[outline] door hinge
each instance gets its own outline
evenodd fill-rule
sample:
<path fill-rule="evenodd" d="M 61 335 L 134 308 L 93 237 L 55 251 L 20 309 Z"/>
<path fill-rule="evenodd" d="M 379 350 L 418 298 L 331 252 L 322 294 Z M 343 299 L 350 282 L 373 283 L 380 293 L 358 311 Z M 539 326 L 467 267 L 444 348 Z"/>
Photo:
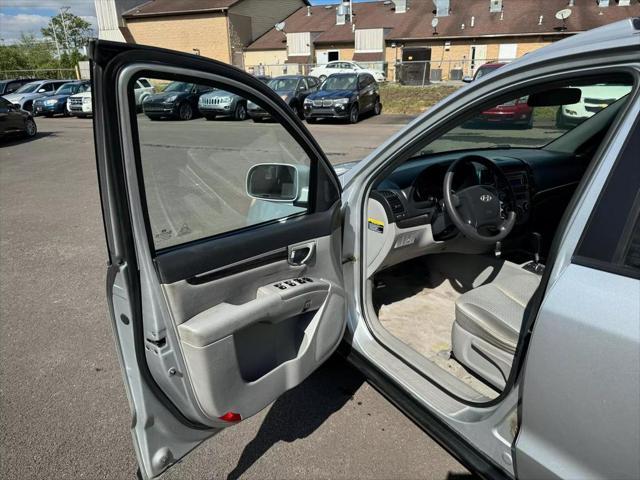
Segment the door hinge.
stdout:
<path fill-rule="evenodd" d="M 342 263 L 343 265 L 349 263 L 354 262 L 357 260 L 355 256 L 351 256 L 343 258 Z"/>

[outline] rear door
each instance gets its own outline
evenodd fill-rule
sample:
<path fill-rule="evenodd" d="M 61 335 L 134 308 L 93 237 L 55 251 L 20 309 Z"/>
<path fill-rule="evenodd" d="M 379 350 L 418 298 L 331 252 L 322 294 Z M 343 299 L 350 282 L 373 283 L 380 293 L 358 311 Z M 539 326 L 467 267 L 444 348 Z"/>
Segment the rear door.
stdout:
<path fill-rule="evenodd" d="M 338 179 L 316 142 L 277 94 L 260 81 L 228 65 L 190 55 L 135 45 L 96 41 L 90 46 L 94 87 L 94 127 L 99 181 L 108 251 L 107 297 L 132 413 L 132 435 L 142 477 L 158 476 L 208 437 L 259 412 L 289 388 L 296 386 L 334 352 L 345 329 L 345 297 L 342 280 L 340 190 Z M 268 124 L 225 121 L 152 121 L 135 110 L 135 84 L 139 77 L 147 78 L 160 92 L 170 81 L 197 84 L 200 90 L 215 88 L 236 94 L 261 106 L 276 121 Z"/>
<path fill-rule="evenodd" d="M 558 260 L 551 273 L 546 294 L 534 325 L 523 375 L 520 429 L 515 446 L 516 472 L 519 479 L 558 478 L 601 478 L 640 479 L 640 414 L 638 408 L 640 400 L 640 132 L 640 102 L 636 101 L 621 131 L 631 130 L 630 137 L 616 141 L 620 154 L 604 160 L 584 194 L 565 239 L 559 249 Z"/>

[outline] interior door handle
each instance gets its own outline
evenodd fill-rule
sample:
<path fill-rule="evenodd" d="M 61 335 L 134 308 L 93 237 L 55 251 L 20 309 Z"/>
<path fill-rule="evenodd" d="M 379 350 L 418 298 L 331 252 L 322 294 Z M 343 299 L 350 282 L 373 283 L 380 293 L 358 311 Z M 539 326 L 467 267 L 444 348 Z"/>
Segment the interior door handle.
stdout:
<path fill-rule="evenodd" d="M 315 242 L 310 242 L 310 243 L 289 247 L 288 259 L 288 263 L 294 266 L 298 266 L 307 264 L 315 254 L 315 249 L 316 245 Z"/>

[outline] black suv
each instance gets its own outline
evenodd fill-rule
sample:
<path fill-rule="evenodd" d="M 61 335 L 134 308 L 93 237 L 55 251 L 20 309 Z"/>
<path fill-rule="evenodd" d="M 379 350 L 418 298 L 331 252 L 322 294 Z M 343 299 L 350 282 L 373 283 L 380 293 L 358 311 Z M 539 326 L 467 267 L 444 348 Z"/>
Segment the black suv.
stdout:
<path fill-rule="evenodd" d="M 316 92 L 321 82 L 317 78 L 299 75 L 284 75 L 272 79 L 267 83 L 273 90 L 277 92 L 280 96 L 290 107 L 297 114 L 300 119 L 304 119 L 304 113 L 303 106 L 305 98 L 310 94 Z M 256 122 L 260 120 L 269 118 L 269 114 L 264 110 L 253 102 L 248 102 L 248 115 Z"/>
<path fill-rule="evenodd" d="M 162 92 L 150 95 L 143 101 L 142 106 L 144 114 L 152 120 L 156 120 L 162 118 L 170 118 L 182 120 L 189 120 L 198 114 L 198 100 L 202 94 L 212 91 L 213 87 L 208 86 L 176 81 L 169 84 Z"/>
<path fill-rule="evenodd" d="M 328 77 L 317 92 L 309 95 L 304 102 L 304 115 L 308 123 L 314 123 L 317 119 L 328 118 L 346 119 L 351 123 L 357 123 L 362 113 L 373 111 L 378 116 L 382 110 L 378 85 L 372 75 L 367 73 L 342 73 L 332 75 Z"/>

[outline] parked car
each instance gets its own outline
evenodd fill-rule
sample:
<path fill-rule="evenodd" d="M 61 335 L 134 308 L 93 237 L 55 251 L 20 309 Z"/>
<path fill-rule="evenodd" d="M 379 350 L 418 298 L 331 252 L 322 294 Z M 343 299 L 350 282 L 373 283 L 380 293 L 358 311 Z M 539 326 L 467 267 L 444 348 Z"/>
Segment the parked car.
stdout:
<path fill-rule="evenodd" d="M 18 107 L 27 111 L 31 112 L 33 107 L 33 101 L 38 98 L 53 95 L 58 88 L 66 83 L 74 81 L 70 79 L 65 80 L 41 80 L 25 84 L 13 93 L 4 96 L 4 98 L 18 106 Z"/>
<path fill-rule="evenodd" d="M 527 103 L 527 97 L 525 96 L 496 106 L 483 112 L 481 116 L 476 117 L 473 121 L 477 124 L 486 124 L 510 127 L 531 128 L 533 123 L 533 110 Z M 494 62 L 481 65 L 476 71 L 474 77 L 464 77 L 462 81 L 469 83 L 482 78 L 486 75 L 508 64 L 503 62 Z"/>
<path fill-rule="evenodd" d="M 242 121 L 246 120 L 247 116 L 247 102 L 244 98 L 229 92 L 217 89 L 200 96 L 198 103 L 198 112 L 208 120 L 212 120 L 218 117 L 231 117 L 235 120 Z"/>
<path fill-rule="evenodd" d="M 135 101 L 137 106 L 141 108 L 143 102 L 151 95 L 155 94 L 156 90 L 154 86 L 150 83 L 148 79 L 144 78 L 139 78 L 141 79 L 136 80 L 134 88 L 134 95 Z"/>
<path fill-rule="evenodd" d="M 630 93 L 631 87 L 627 85 L 603 84 L 600 85 L 581 87 L 581 98 L 579 102 L 571 105 L 565 105 L 560 107 L 557 112 L 556 119 L 556 126 L 559 128 L 571 128 L 581 123 L 613 103 L 619 98 Z"/>
<path fill-rule="evenodd" d="M 241 121 L 245 121 L 248 115 L 247 109 L 249 104 L 244 98 L 227 91 L 216 89 L 200 97 L 198 104 L 199 113 L 204 116 L 206 120 L 212 120 L 218 117 L 231 117 L 236 120 Z M 259 75 L 254 77 L 264 83 L 268 83 L 272 77 Z"/>
<path fill-rule="evenodd" d="M 319 78 L 321 82 L 331 75 L 339 73 L 367 73 L 373 76 L 374 79 L 378 82 L 382 82 L 386 81 L 386 74 L 381 70 L 368 69 L 353 61 L 333 61 L 326 64 L 317 66 L 308 74 L 310 75 Z"/>
<path fill-rule="evenodd" d="M 269 87 L 276 91 L 280 96 L 298 116 L 300 119 L 304 119 L 304 100 L 310 94 L 316 92 L 319 86 L 319 80 L 313 77 L 298 75 L 286 75 L 274 78 L 268 82 Z M 247 108 L 249 115 L 255 122 L 270 118 L 270 115 L 262 108 L 252 102 L 248 102 Z"/>
<path fill-rule="evenodd" d="M 486 63 L 477 68 L 475 74 L 472 76 L 467 76 L 463 77 L 463 82 L 470 83 L 481 78 L 486 75 L 498 69 L 508 64 L 507 63 L 501 62 L 489 62 L 491 63 Z"/>
<path fill-rule="evenodd" d="M 163 118 L 171 118 L 181 120 L 190 120 L 198 114 L 198 103 L 200 96 L 213 90 L 211 87 L 185 82 L 173 81 L 161 92 L 146 96 L 142 104 L 142 108 L 145 115 L 152 120 L 157 120 Z"/>
<path fill-rule="evenodd" d="M 92 115 L 92 105 L 91 84 L 85 91 L 84 91 L 69 97 L 66 103 L 66 108 L 70 115 L 78 117 L 88 117 Z"/>
<path fill-rule="evenodd" d="M 7 95 L 12 93 L 25 84 L 40 80 L 35 78 L 24 78 L 22 79 L 14 79 L 0 80 L 0 96 Z"/>
<path fill-rule="evenodd" d="M 640 168 L 640 96 L 627 94 L 567 132 L 547 127 L 547 114 L 535 136 L 500 130 L 467 131 L 460 126 L 493 105 L 528 95 L 528 105 L 543 112 L 580 101 L 578 85 L 625 84 L 637 92 L 640 82 L 639 18 L 625 20 L 559 40 L 446 97 L 339 176 L 316 140 L 282 104 L 278 94 L 245 73 L 217 62 L 135 44 L 94 41 L 89 48 L 100 107 L 94 121 L 96 159 L 107 248 L 106 297 L 131 414 L 130 426 L 141 478 L 157 478 L 224 428 L 227 443 L 240 439 L 238 424 L 262 411 L 302 382 L 338 351 L 359 369 L 368 381 L 475 475 L 485 479 L 640 479 L 640 329 Z M 126 87 L 139 69 L 180 79 L 212 78 L 257 101 L 280 122 L 254 138 L 250 124 L 203 131 L 172 129 L 168 156 L 131 134 L 136 121 L 123 100 L 132 94 Z M 293 394 L 280 404 L 285 413 L 270 425 L 272 438 L 288 438 L 298 415 Z M 550 229 L 546 242 L 538 237 L 538 227 Z M 394 317 L 382 317 L 394 305 L 401 308 Z M 344 74 L 326 82 L 348 82 Z"/>
<path fill-rule="evenodd" d="M 0 96 L 0 140 L 4 140 L 10 137 L 19 136 L 34 137 L 37 133 L 37 126 L 31 114 L 19 108 L 14 104 L 5 99 Z"/>
<path fill-rule="evenodd" d="M 36 98 L 33 102 L 33 116 L 43 115 L 47 117 L 51 117 L 58 114 L 65 115 L 69 115 L 67 108 L 67 101 L 69 97 L 75 94 L 83 92 L 90 88 L 91 82 L 87 80 L 82 81 L 75 81 L 64 84 L 57 89 L 53 95 L 44 97 Z"/>
<path fill-rule="evenodd" d="M 357 123 L 362 113 L 372 112 L 376 115 L 380 115 L 382 108 L 378 84 L 370 73 L 345 73 L 343 74 L 335 74 L 326 79 L 318 91 L 307 96 L 304 102 L 304 116 L 308 123 L 313 123 L 318 119 L 334 118 L 347 120 L 351 123 Z"/>
<path fill-rule="evenodd" d="M 92 115 L 92 107 L 91 86 L 89 85 L 87 89 L 68 98 L 66 104 L 66 109 L 69 114 L 78 117 L 87 117 Z M 152 86 L 148 79 L 140 78 L 134 83 L 134 96 L 137 108 L 141 110 L 142 108 L 142 103 L 151 95 L 155 93 L 155 87 Z"/>
<path fill-rule="evenodd" d="M 533 125 L 533 115 L 534 109 L 528 105 L 528 98 L 526 96 L 503 103 L 484 111 L 473 120 L 473 126 L 478 125 L 492 126 L 515 127 L 530 129 Z"/>

